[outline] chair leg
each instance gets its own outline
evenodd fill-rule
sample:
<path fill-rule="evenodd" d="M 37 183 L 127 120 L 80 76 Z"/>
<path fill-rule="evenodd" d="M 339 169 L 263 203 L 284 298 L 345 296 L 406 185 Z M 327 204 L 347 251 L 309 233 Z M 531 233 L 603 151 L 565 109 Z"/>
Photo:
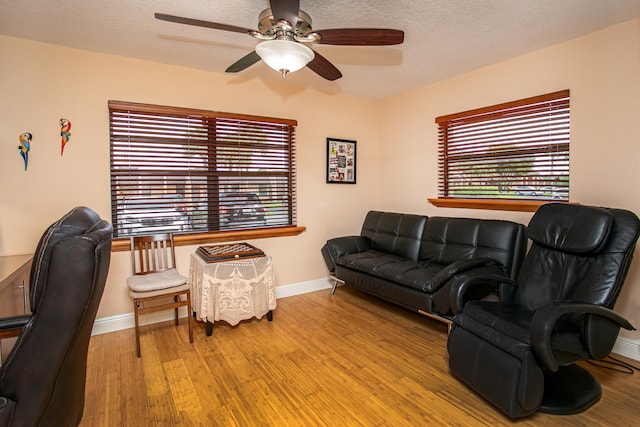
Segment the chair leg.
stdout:
<path fill-rule="evenodd" d="M 140 341 L 139 336 L 139 325 L 138 304 L 138 300 L 134 298 L 134 308 L 135 328 L 136 348 L 137 358 L 141 357 Z"/>
<path fill-rule="evenodd" d="M 187 315 L 188 321 L 189 341 L 191 343 L 193 343 L 193 316 L 191 316 Z M 186 291 L 187 301 L 187 312 L 188 314 L 191 309 L 191 304 L 190 291 Z"/>
<path fill-rule="evenodd" d="M 179 323 L 178 307 L 177 307 L 174 309 L 175 313 L 175 325 L 177 326 Z M 178 295 L 174 296 L 174 302 L 176 302 L 176 303 L 180 301 L 180 297 L 181 296 Z"/>
<path fill-rule="evenodd" d="M 142 301 L 139 299 L 134 299 L 135 332 L 136 338 L 136 351 L 137 357 L 141 357 L 140 335 L 139 318 L 139 310 L 142 305 Z M 187 316 L 189 338 L 189 342 L 193 344 L 193 324 L 194 320 L 192 314 Z M 183 294 L 186 294 L 186 299 L 187 313 L 192 309 L 191 304 L 190 291 L 188 290 Z M 179 307 L 174 307 L 175 319 L 175 325 L 179 325 Z M 180 303 L 185 306 L 181 299 L 181 295 L 175 295 L 173 299 L 175 303 Z"/>

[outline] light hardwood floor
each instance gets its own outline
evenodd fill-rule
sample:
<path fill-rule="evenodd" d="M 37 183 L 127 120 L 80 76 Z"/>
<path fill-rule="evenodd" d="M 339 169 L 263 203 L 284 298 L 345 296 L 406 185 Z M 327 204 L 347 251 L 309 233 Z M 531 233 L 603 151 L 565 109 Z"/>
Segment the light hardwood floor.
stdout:
<path fill-rule="evenodd" d="M 196 323 L 193 345 L 188 343 L 185 319 L 177 328 L 170 322 L 146 326 L 141 329 L 142 358 L 136 358 L 133 329 L 91 337 L 89 353 L 85 410 L 81 426 L 411 426 L 419 425 L 494 426 L 500 425 L 597 426 L 636 426 L 640 421 L 640 374 L 630 375 L 585 365 L 603 385 L 603 399 L 584 413 L 572 416 L 537 414 L 514 423 L 459 382 L 448 371 L 446 344 L 447 328 L 444 324 L 386 303 L 347 287 L 340 287 L 333 296 L 326 290 L 278 300 L 273 322 L 254 319 L 232 327 L 223 322 L 215 323 L 213 336 L 206 337 L 203 323 Z"/>

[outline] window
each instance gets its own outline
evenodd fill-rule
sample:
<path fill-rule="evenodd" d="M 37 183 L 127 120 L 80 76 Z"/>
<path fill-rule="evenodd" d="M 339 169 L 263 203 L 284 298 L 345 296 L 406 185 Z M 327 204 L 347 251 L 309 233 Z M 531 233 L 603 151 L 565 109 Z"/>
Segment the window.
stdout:
<path fill-rule="evenodd" d="M 296 224 L 295 161 L 295 120 L 290 120 L 160 106 L 109 101 L 110 127 L 112 217 L 115 237 L 162 232 L 185 233 L 200 233 L 291 226 Z"/>
<path fill-rule="evenodd" d="M 549 200 L 569 201 L 569 161 L 570 119 L 569 90 L 549 94 L 436 118 L 439 131 L 439 197 L 453 199 L 496 199 L 545 201 Z"/>

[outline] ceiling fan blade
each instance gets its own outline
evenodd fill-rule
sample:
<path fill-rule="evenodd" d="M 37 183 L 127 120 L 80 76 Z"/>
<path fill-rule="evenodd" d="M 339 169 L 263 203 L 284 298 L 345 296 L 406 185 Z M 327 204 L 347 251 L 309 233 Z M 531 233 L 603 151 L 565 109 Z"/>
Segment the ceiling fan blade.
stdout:
<path fill-rule="evenodd" d="M 261 59 L 259 55 L 254 51 L 253 51 L 237 61 L 226 69 L 225 72 L 230 73 L 236 73 L 245 69 L 259 61 Z"/>
<path fill-rule="evenodd" d="M 352 28 L 348 29 L 330 29 L 315 31 L 312 32 L 319 34 L 322 38 L 316 42 L 320 44 L 339 45 L 381 46 L 401 44 L 404 40 L 404 32 L 400 30 L 386 29 L 367 29 Z"/>
<path fill-rule="evenodd" d="M 309 63 L 308 62 L 307 67 L 322 77 L 330 81 L 336 80 L 342 77 L 341 72 L 330 62 L 316 51 L 314 51 L 315 55 L 314 59 Z"/>
<path fill-rule="evenodd" d="M 270 0 L 270 8 L 273 16 L 276 22 L 280 20 L 285 20 L 289 22 L 291 26 L 295 28 L 297 23 L 299 12 L 299 0 Z"/>
<path fill-rule="evenodd" d="M 190 25 L 221 30 L 242 33 L 247 34 L 251 34 L 254 30 L 244 28 L 225 24 L 216 23 L 195 19 L 187 18 L 171 15 L 159 13 L 155 13 L 155 19 L 171 22 L 182 24 Z"/>

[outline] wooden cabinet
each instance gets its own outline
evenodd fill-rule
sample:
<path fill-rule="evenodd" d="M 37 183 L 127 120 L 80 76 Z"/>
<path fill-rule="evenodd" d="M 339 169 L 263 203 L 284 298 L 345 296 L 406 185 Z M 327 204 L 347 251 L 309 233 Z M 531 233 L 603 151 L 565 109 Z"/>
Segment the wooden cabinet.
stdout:
<path fill-rule="evenodd" d="M 29 301 L 29 278 L 32 259 L 32 255 L 14 255 L 12 256 L 0 256 L 0 318 L 26 313 L 30 312 Z M 0 341 L 0 362 L 9 353 L 17 338 L 7 338 Z"/>

